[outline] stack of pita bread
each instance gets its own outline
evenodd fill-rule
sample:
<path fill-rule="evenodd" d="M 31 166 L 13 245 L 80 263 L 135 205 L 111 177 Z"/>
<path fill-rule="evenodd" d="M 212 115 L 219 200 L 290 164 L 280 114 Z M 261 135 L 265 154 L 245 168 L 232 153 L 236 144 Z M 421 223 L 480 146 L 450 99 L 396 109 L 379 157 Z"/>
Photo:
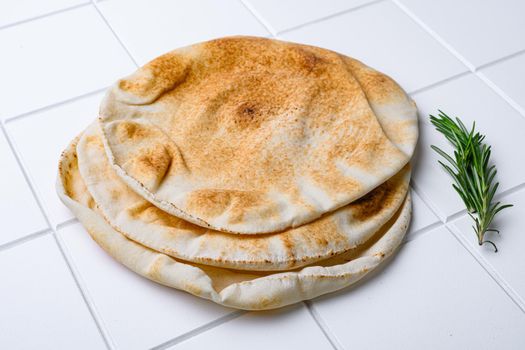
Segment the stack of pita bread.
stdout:
<path fill-rule="evenodd" d="M 411 209 L 409 192 L 410 162 L 418 136 L 416 106 L 393 80 L 356 60 L 325 49 L 268 39 L 249 37 L 228 37 L 177 49 L 153 60 L 109 89 L 101 105 L 99 118 L 71 143 L 61 156 L 57 188 L 61 199 L 74 213 L 99 245 L 117 260 L 132 270 L 154 281 L 230 307 L 255 310 L 276 308 L 340 289 L 356 282 L 390 256 L 400 244 L 409 224 Z"/>

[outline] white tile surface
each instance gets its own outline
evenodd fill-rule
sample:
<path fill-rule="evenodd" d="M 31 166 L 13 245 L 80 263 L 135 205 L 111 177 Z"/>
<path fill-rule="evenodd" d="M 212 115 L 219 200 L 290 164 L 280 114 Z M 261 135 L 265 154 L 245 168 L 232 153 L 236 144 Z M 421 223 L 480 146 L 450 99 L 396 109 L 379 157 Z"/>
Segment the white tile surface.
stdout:
<path fill-rule="evenodd" d="M 253 35 L 264 36 L 269 34 L 263 27 L 239 1 L 235 0 L 216 1 L 212 0 L 204 0 L 196 1 L 186 0 L 172 1 L 166 0 L 144 1 L 136 0 L 130 1 L 116 0 L 99 3 L 99 7 L 114 29 L 138 63 L 143 64 L 161 54 L 177 48 L 197 42 L 228 35 Z"/>
<path fill-rule="evenodd" d="M 521 297 L 525 301 L 525 258 L 523 254 L 523 247 L 525 244 L 525 236 L 523 233 L 523 227 L 525 227 L 525 217 L 523 213 L 525 206 L 525 190 L 522 190 L 499 199 L 504 203 L 514 204 L 514 207 L 502 210 L 497 216 L 493 226 L 501 231 L 501 235 L 490 233 L 486 235 L 486 238 L 493 241 L 499 249 L 498 253 L 494 253 L 492 246 L 485 244 L 480 248 L 477 242 L 477 238 L 472 227 L 472 220 L 467 215 L 454 222 L 455 227 L 484 259 L 490 263 Z"/>
<path fill-rule="evenodd" d="M 410 226 L 407 235 L 415 233 L 439 221 L 439 220 L 432 212 L 429 208 L 417 193 L 413 190 L 411 190 L 412 208 L 412 217 Z"/>
<path fill-rule="evenodd" d="M 139 349 L 150 348 L 212 321 L 233 311 L 185 293 L 156 284 L 128 270 L 110 257 L 91 239 L 86 231 L 78 224 L 73 224 L 62 229 L 58 232 L 65 242 L 75 264 L 103 320 L 109 331 L 111 337 L 118 347 L 124 349 Z"/>
<path fill-rule="evenodd" d="M 6 128 L 10 133 L 33 182 L 45 206 L 48 210 L 53 224 L 59 224 L 73 217 L 72 213 L 61 203 L 56 194 L 55 187 L 59 157 L 70 141 L 92 122 L 97 117 L 99 105 L 103 92 L 56 107 L 45 110 L 28 117 L 16 119 L 6 124 Z"/>
<path fill-rule="evenodd" d="M 174 350 L 194 350 L 214 348 L 220 349 L 225 348 L 232 350 L 242 350 L 246 349 L 255 350 L 280 349 L 332 349 L 330 344 L 309 313 L 305 306 L 300 305 L 285 308 L 281 310 L 249 313 L 170 348 Z"/>
<path fill-rule="evenodd" d="M 418 106 L 420 115 L 420 136 L 414 171 L 413 180 L 418 186 L 433 203 L 438 211 L 438 215 L 445 217 L 464 209 L 463 204 L 451 186 L 451 179 L 438 163 L 439 157 L 430 147 L 433 143 L 448 153 L 451 149 L 444 137 L 436 131 L 429 121 L 429 114 L 437 114 L 439 108 L 452 117 L 459 116 L 469 127 L 475 119 L 477 129 L 487 135 L 486 141 L 493 146 L 491 159 L 497 166 L 501 192 L 525 182 L 525 163 L 516 160 L 517 151 L 525 149 L 525 119 L 478 78 L 473 75 L 467 75 L 432 89 L 413 95 Z"/>
<path fill-rule="evenodd" d="M 334 0 L 322 2 L 314 0 L 247 0 L 246 3 L 250 4 L 257 14 L 261 16 L 266 23 L 270 26 L 274 33 L 306 23 L 321 18 L 328 16 L 369 3 L 374 0 Z"/>
<path fill-rule="evenodd" d="M 29 234 L 45 229 L 47 225 L 35 200 L 29 188 L 4 136 L 0 130 L 0 158 L 1 162 L 0 181 L 0 220 L 1 224 L 0 235 L 0 245 L 22 237 Z"/>
<path fill-rule="evenodd" d="M 2 50 L 0 61 L 0 94 L 2 98 L 2 107 L 0 111 L 0 118 L 10 117 L 89 92 L 108 85 L 118 78 L 132 71 L 134 67 L 128 57 L 94 9 L 89 6 L 73 10 L 5 29 L 0 31 L 0 46 Z"/>
<path fill-rule="evenodd" d="M 15 247 L 10 250 L 0 252 L 0 278 L 1 282 L 0 295 L 0 344 L 4 349 L 105 349 L 105 345 L 73 279 L 64 261 L 52 236 L 47 235 Z"/>
<path fill-rule="evenodd" d="M 86 0 L 48 0 L 44 1 L 34 0 L 27 0 L 7 1 L 8 0 L 0 2 L 0 27 L 31 18 L 42 15 L 87 2 Z"/>
<path fill-rule="evenodd" d="M 525 2 L 521 0 L 464 0 L 460 1 L 450 0 L 435 1 L 431 0 L 398 0 L 413 12 L 420 19 L 470 62 L 475 66 L 481 65 L 521 50 L 525 48 L 525 42 L 523 34 L 525 30 L 525 22 L 522 17 L 525 12 Z"/>
<path fill-rule="evenodd" d="M 393 77 L 408 91 L 418 90 L 468 70 L 447 48 L 452 48 L 476 67 L 525 49 L 523 13 L 525 2 L 519 0 L 452 1 L 400 0 L 371 3 L 367 0 L 332 1 L 188 0 L 109 0 L 96 3 L 104 17 L 96 11 L 95 2 L 59 13 L 49 14 L 87 0 L 27 0 L 0 2 L 0 33 L 0 118 L 29 175 L 30 181 L 55 225 L 72 217 L 56 197 L 54 186 L 58 156 L 67 143 L 95 117 L 102 94 L 88 94 L 135 70 L 135 65 L 120 44 L 119 39 L 140 64 L 174 48 L 220 36 L 237 34 L 271 36 L 252 11 L 275 31 L 284 31 L 283 39 L 323 46 L 355 57 Z M 440 108 L 469 122 L 476 120 L 480 131 L 487 134 L 499 172 L 503 191 L 525 183 L 525 164 L 520 160 L 521 150 L 525 150 L 525 118 L 472 73 L 414 95 L 421 112 L 421 135 L 415 165 L 413 185 L 422 197 L 413 192 L 413 218 L 406 243 L 392 262 L 354 288 L 314 301 L 328 333 L 334 335 L 341 349 L 368 348 L 411 348 L 506 349 L 525 349 L 525 315 L 495 281 L 502 281 L 509 295 L 525 300 L 524 260 L 522 256 L 525 196 L 523 189 L 503 198 L 516 206 L 503 212 L 494 225 L 502 230 L 502 237 L 493 237 L 501 251 L 497 254 L 476 244 L 468 220 L 461 217 L 450 226 L 473 247 L 472 255 L 437 220 L 433 212 L 444 218 L 464 208 L 428 145 L 447 145 L 428 123 L 428 114 Z M 83 293 L 93 304 L 102 329 L 115 349 L 143 349 L 155 347 L 180 336 L 185 340 L 172 348 L 278 349 L 283 348 L 332 349 L 303 304 L 277 311 L 247 314 L 196 334 L 191 331 L 233 312 L 214 304 L 161 286 L 140 277 L 118 264 L 97 246 L 77 222 L 63 226 L 59 232 L 79 276 Z M 51 235 L 43 235 L 22 243 L 0 247 L 0 348 L 91 349 L 106 348 L 97 327 Z M 9 147 L 0 132 L 0 245 L 46 228 L 46 223 Z M 479 70 L 483 75 L 520 106 L 525 109 L 524 53 Z M 425 26 L 442 38 L 444 45 L 426 31 Z"/>
<path fill-rule="evenodd" d="M 462 72 L 468 69 L 448 52 L 435 40 L 392 3 L 388 2 L 382 2 L 324 21 L 282 35 L 282 39 L 321 46 L 352 56 L 385 73 L 397 80 L 404 89 L 410 92 Z"/>
<path fill-rule="evenodd" d="M 403 349 L 409 344 L 411 349 L 519 349 L 525 347 L 525 315 L 493 281 L 485 271 L 445 228 L 440 228 L 404 245 L 398 254 L 384 270 L 352 289 L 314 302 L 314 306 L 343 347 L 347 349 Z"/>
<path fill-rule="evenodd" d="M 525 111 L 525 53 L 524 53 L 517 56 L 488 67 L 482 70 L 481 73 L 487 77 L 500 88 L 514 101 L 522 107 Z"/>

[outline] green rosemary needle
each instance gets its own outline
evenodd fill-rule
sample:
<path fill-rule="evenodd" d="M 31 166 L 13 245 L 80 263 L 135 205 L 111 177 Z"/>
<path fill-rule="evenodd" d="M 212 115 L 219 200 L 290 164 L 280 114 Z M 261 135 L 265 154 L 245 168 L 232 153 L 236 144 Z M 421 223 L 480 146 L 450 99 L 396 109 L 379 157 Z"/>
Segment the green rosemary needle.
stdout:
<path fill-rule="evenodd" d="M 497 171 L 494 165 L 490 164 L 491 147 L 484 142 L 485 136 L 475 131 L 475 121 L 471 129 L 467 129 L 462 121 L 458 117 L 454 120 L 440 110 L 438 117 L 430 115 L 430 120 L 437 130 L 444 135 L 454 148 L 453 156 L 449 155 L 439 148 L 433 145 L 430 147 L 447 161 L 448 165 L 439 160 L 440 165 L 450 174 L 454 181 L 453 187 L 460 196 L 466 207 L 469 215 L 474 222 L 473 228 L 477 236 L 479 245 L 487 243 L 492 245 L 497 253 L 497 247 L 492 241 L 485 239 L 485 232 L 500 232 L 490 226 L 495 216 L 500 211 L 513 205 L 507 204 L 503 205 L 499 202 L 493 203 L 493 198 L 500 183 L 494 181 Z"/>

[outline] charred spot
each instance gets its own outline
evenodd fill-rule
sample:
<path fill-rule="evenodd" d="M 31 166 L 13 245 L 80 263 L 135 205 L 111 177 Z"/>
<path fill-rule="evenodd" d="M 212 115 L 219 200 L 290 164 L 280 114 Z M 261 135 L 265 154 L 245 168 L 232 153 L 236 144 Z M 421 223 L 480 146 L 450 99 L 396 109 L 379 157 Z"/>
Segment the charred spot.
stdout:
<path fill-rule="evenodd" d="M 389 203 L 392 199 L 390 195 L 391 190 L 387 184 L 383 184 L 366 195 L 351 204 L 353 211 L 353 218 L 359 221 L 364 221 L 376 215 L 382 211 Z"/>
<path fill-rule="evenodd" d="M 233 121 L 235 125 L 241 128 L 254 127 L 258 127 L 264 119 L 266 113 L 260 106 L 253 102 L 244 102 L 237 107 L 234 113 L 233 117 Z"/>

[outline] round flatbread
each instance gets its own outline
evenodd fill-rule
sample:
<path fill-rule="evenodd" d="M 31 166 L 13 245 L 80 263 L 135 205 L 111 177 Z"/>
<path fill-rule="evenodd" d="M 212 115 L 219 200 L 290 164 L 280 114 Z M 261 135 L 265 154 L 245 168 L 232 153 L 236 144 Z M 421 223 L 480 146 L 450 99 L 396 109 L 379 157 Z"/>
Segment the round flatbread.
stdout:
<path fill-rule="evenodd" d="M 146 246 L 174 257 L 197 263 L 223 267 L 247 270 L 286 270 L 306 265 L 355 248 L 368 240 L 374 232 L 391 218 L 402 204 L 408 190 L 410 177 L 409 165 L 405 166 L 399 173 L 360 199 L 338 210 L 302 226 L 271 234 L 259 235 L 247 235 L 229 234 L 195 225 L 161 210 L 134 192 L 115 174 L 106 157 L 98 125 L 94 124 L 84 132 L 77 146 L 78 162 L 81 176 L 101 213 L 110 224 L 127 237 Z"/>
<path fill-rule="evenodd" d="M 105 148 L 109 161 L 123 181 L 138 194 L 166 212 L 201 226 L 232 233 L 259 234 L 274 232 L 308 223 L 361 197 L 400 171 L 410 158 L 417 135 L 415 106 L 395 83 L 380 74 L 373 84 L 367 77 L 374 75 L 350 59 L 329 50 L 268 39 L 245 37 L 231 37 L 206 42 L 173 51 L 150 62 L 130 76 L 117 82 L 107 93 L 100 109 L 100 121 Z M 382 113 L 396 122 L 383 129 L 378 121 Z M 375 84 L 384 82 L 390 89 L 376 88 Z M 407 143 L 397 148 L 392 139 Z M 408 121 L 410 128 L 404 128 L 399 121 Z M 361 75 L 352 73 L 358 68 L 362 71 Z M 389 109 L 383 105 L 397 106 Z"/>
<path fill-rule="evenodd" d="M 273 309 L 309 299 L 344 288 L 356 282 L 392 255 L 401 243 L 409 223 L 411 208 L 410 196 L 408 195 L 402 207 L 395 216 L 376 233 L 361 249 L 338 255 L 332 258 L 298 270 L 275 273 L 244 272 L 195 264 L 176 259 L 148 248 L 124 236 L 107 223 L 98 211 L 97 206 L 84 184 L 79 172 L 75 151 L 76 139 L 62 155 L 59 167 L 59 176 L 57 182 L 57 190 L 61 199 L 75 214 L 86 228 L 92 237 L 108 254 L 133 271 L 158 283 L 184 291 L 229 307 L 251 310 Z"/>

